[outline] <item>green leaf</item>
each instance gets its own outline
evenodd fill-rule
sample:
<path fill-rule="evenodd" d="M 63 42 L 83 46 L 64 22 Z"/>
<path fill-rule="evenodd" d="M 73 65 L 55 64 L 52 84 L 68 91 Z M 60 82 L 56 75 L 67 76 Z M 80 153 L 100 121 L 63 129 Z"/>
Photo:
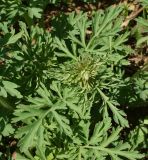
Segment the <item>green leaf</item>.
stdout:
<path fill-rule="evenodd" d="M 7 93 L 4 87 L 0 87 L 1 91 L 0 89 L 0 96 L 7 98 L 5 97 L 7 97 Z"/>
<path fill-rule="evenodd" d="M 19 98 L 23 98 L 22 97 L 21 93 L 17 90 L 15 89 L 18 88 L 18 84 L 17 86 L 15 83 L 8 81 L 2 81 L 3 85 L 4 85 L 4 89 L 12 96 Z"/>
<path fill-rule="evenodd" d="M 42 10 L 43 9 L 39 8 L 31 7 L 33 8 L 28 8 L 28 14 L 31 19 L 34 17 L 37 18 L 41 18 L 42 14 L 41 15 Z"/>
<path fill-rule="evenodd" d="M 143 43 L 146 42 L 148 42 L 148 36 L 144 37 L 143 37 L 139 39 L 138 38 L 137 45 L 138 46 Z"/>
<path fill-rule="evenodd" d="M 111 135 L 106 139 L 103 140 L 105 141 L 102 141 L 100 145 L 103 147 L 106 147 L 110 145 L 108 144 L 110 144 L 118 139 L 119 134 L 122 129 L 122 128 L 119 127 L 115 130 L 113 130 Z"/>
<path fill-rule="evenodd" d="M 109 129 L 111 126 L 111 120 L 109 117 L 108 119 L 104 119 L 104 121 L 96 124 L 94 129 L 93 134 L 90 139 L 89 144 L 94 145 L 99 143 L 97 142 L 101 142 L 103 139 L 105 133 L 106 135 L 106 133 Z"/>
<path fill-rule="evenodd" d="M 24 32 L 22 31 L 16 34 L 11 36 L 7 42 L 6 44 L 8 45 L 11 44 L 16 43 L 22 36 Z"/>
<path fill-rule="evenodd" d="M 114 115 L 113 114 L 114 121 L 124 127 L 129 127 L 129 125 L 127 119 L 125 118 L 126 114 L 125 115 L 124 111 L 120 110 L 113 105 L 112 103 L 108 101 L 107 103 Z"/>
<path fill-rule="evenodd" d="M 19 153 L 17 152 L 16 152 L 16 160 L 30 160 Z"/>
<path fill-rule="evenodd" d="M 69 125 L 69 121 L 66 117 L 61 115 L 54 111 L 52 111 L 52 113 L 55 119 L 59 125 L 61 133 L 64 131 L 69 137 L 70 135 L 71 137 L 72 133 L 71 129 Z"/>
<path fill-rule="evenodd" d="M 29 126 L 30 129 L 28 131 L 26 135 L 22 138 L 21 139 L 18 144 L 20 147 L 22 152 L 26 152 L 31 145 L 32 143 L 33 145 L 33 141 L 36 137 L 37 136 L 36 133 L 41 125 L 42 124 L 42 120 L 41 119 L 37 121 L 36 121 Z"/>
<path fill-rule="evenodd" d="M 2 130 L 2 135 L 5 136 L 9 136 L 14 133 L 15 129 L 13 128 L 11 124 L 7 123 L 9 124 L 6 124 L 6 125 L 3 131 Z"/>
<path fill-rule="evenodd" d="M 145 102 L 148 98 L 148 89 L 141 91 L 140 96 L 140 98 L 144 100 Z"/>

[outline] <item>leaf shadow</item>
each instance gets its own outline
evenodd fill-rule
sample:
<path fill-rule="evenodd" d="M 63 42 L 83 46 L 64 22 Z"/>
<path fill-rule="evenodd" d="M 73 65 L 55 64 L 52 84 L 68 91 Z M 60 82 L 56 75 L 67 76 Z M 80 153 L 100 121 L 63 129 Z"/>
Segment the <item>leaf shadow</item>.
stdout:
<path fill-rule="evenodd" d="M 58 38 L 63 39 L 67 38 L 69 31 L 72 31 L 73 30 L 73 26 L 68 22 L 68 15 L 66 15 L 63 13 L 62 13 L 58 16 L 57 16 L 54 18 L 53 19 L 51 23 L 53 28 L 52 35 L 54 37 L 60 37 Z"/>

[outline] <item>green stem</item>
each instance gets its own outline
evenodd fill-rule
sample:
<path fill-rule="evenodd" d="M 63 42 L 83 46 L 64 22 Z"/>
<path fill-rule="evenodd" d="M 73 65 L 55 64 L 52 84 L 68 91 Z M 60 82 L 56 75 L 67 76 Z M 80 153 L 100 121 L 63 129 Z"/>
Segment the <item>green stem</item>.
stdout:
<path fill-rule="evenodd" d="M 2 106 L 2 107 L 7 109 L 10 110 L 14 110 L 12 106 L 11 106 L 5 98 L 1 97 L 0 98 L 0 106 Z"/>

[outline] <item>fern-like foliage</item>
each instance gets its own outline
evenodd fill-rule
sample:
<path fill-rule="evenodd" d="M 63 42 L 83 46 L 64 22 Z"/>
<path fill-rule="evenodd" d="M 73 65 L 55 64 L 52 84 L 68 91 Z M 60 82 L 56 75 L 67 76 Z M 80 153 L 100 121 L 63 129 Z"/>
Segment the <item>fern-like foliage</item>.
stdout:
<path fill-rule="evenodd" d="M 22 121 L 25 125 L 24 127 L 20 127 L 17 132 L 16 137 L 20 139 L 18 144 L 22 152 L 27 153 L 31 148 L 35 147 L 43 154 L 39 154 L 41 159 L 47 159 L 43 156 L 40 156 L 45 155 L 45 152 L 48 147 L 50 153 L 54 156 L 54 159 L 80 159 L 78 160 L 91 158 L 98 159 L 104 159 L 109 156 L 114 159 L 120 159 L 123 157 L 133 160 L 142 158 L 143 156 L 138 154 L 138 152 L 134 151 L 130 151 L 130 145 L 121 141 L 118 141 L 120 135 L 121 127 L 113 128 L 111 129 L 112 124 L 110 118 L 105 118 L 103 121 L 96 123 L 92 133 L 90 136 L 90 123 L 89 119 L 81 119 L 81 112 L 82 108 L 78 98 L 76 96 L 76 92 L 66 88 L 62 91 L 58 83 L 53 83 L 51 86 L 52 90 L 56 92 L 57 97 L 53 96 L 51 92 L 47 90 L 43 83 L 37 92 L 40 97 L 32 97 L 28 98 L 28 104 L 24 105 L 24 104 L 18 106 L 15 112 L 14 111 L 15 118 L 13 118 L 13 123 Z M 70 120 L 73 119 L 73 122 Z"/>
<path fill-rule="evenodd" d="M 32 0 L 27 2 L 20 0 L 6 1 L 2 0 L 2 4 L 0 6 L 2 18 L 8 21 L 0 23 L 0 59 L 4 63 L 0 63 L 0 104 L 1 108 L 8 112 L 8 116 L 2 115 L 0 118 L 0 124 L 2 124 L 0 138 L 8 136 L 13 134 L 16 140 L 18 149 L 18 159 L 45 160 L 100 160 L 111 159 L 116 160 L 127 159 L 131 160 L 142 159 L 144 155 L 135 150 L 138 148 L 133 147 L 134 142 L 132 138 L 135 136 L 135 132 L 128 134 L 125 129 L 130 127 L 126 114 L 121 103 L 122 99 L 128 101 L 132 100 L 139 95 L 143 101 L 147 101 L 147 72 L 142 68 L 142 72 L 138 72 L 132 77 L 126 74 L 125 68 L 130 65 L 128 58 L 133 52 L 133 49 L 126 44 L 131 33 L 127 30 L 120 28 L 124 18 L 124 8 L 122 5 L 112 6 L 104 10 L 100 10 L 93 12 L 91 17 L 81 11 L 79 14 L 73 12 L 68 15 L 60 15 L 59 17 L 53 18 L 51 24 L 53 25 L 50 33 L 41 26 L 43 21 L 42 16 L 43 8 L 49 3 L 59 3 L 59 1 L 42 1 Z M 130 84 L 133 88 L 134 96 L 130 92 Z M 128 95 L 123 94 L 124 88 L 128 90 Z M 143 18 L 136 21 L 144 23 Z M 62 25 L 61 30 L 57 31 L 60 25 Z M 12 23 L 16 17 L 16 24 Z M 8 120 L 11 111 L 13 113 Z M 10 4 L 10 8 L 6 7 Z M 10 99 L 10 104 L 7 100 Z"/>

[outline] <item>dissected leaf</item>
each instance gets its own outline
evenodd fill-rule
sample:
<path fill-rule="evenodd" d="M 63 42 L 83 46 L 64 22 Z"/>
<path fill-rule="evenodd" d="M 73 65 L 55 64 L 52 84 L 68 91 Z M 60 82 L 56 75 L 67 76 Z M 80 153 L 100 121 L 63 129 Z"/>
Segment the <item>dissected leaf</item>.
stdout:
<path fill-rule="evenodd" d="M 21 93 L 15 88 L 19 88 L 17 87 L 19 86 L 14 83 L 9 81 L 4 81 L 2 82 L 4 86 L 4 89 L 12 96 L 16 96 L 18 98 L 22 98 L 22 97 Z"/>

